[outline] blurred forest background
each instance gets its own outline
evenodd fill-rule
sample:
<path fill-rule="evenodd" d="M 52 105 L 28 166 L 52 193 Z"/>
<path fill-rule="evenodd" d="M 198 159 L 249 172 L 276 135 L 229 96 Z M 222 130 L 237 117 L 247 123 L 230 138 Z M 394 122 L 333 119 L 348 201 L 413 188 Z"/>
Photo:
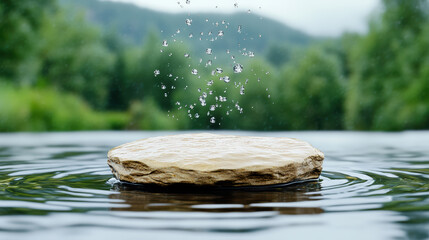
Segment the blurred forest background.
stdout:
<path fill-rule="evenodd" d="M 70 130 L 123 129 L 155 130 L 166 129 L 231 129 L 254 130 L 381 130 L 429 129 L 429 14 L 426 0 L 383 0 L 383 9 L 369 21 L 368 34 L 345 33 L 339 38 L 319 38 L 310 36 L 274 21 L 244 12 L 230 15 L 202 14 L 166 14 L 139 8 L 128 4 L 87 0 L 1 0 L 0 5 L 0 131 L 66 131 Z M 234 61 L 243 65 L 243 71 L 233 72 Z M 188 26 L 184 21 L 192 17 L 192 24 Z M 207 48 L 211 48 L 214 54 L 206 54 Z"/>

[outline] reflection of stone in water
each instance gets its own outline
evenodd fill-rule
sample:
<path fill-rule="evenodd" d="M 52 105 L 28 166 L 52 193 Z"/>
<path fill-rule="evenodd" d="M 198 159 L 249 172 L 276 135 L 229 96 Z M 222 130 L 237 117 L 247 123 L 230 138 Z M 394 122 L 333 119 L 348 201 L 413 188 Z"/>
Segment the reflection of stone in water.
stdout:
<path fill-rule="evenodd" d="M 269 211 L 276 211 L 282 214 L 319 214 L 324 212 L 321 208 L 313 207 L 256 207 L 250 205 L 256 203 L 280 203 L 310 201 L 317 201 L 320 196 L 320 185 L 317 181 L 308 183 L 292 185 L 285 188 L 277 188 L 264 191 L 222 190 L 187 192 L 162 192 L 152 189 L 149 191 L 134 188 L 128 185 L 119 184 L 113 188 L 120 193 L 110 195 L 110 199 L 119 199 L 131 206 L 127 208 L 113 208 L 110 210 L 119 211 L 171 211 L 194 212 L 246 212 Z"/>

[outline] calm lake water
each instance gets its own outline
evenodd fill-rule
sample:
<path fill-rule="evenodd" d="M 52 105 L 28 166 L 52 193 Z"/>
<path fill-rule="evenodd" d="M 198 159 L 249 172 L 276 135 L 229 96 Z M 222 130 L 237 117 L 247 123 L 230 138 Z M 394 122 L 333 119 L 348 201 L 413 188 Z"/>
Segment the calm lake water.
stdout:
<path fill-rule="evenodd" d="M 126 142 L 153 136 L 183 133 L 179 132 L 81 132 L 77 133 L 15 134 L 0 134 L 0 239 L 10 240 L 19 239 L 217 239 L 322 239 L 326 238 L 343 239 L 429 239 L 429 132 L 379 133 L 335 132 L 217 132 L 223 134 L 294 137 L 307 141 L 325 153 L 324 170 L 319 181 L 263 191 L 173 192 L 145 191 L 115 183 L 106 162 L 107 151 L 111 148 Z"/>

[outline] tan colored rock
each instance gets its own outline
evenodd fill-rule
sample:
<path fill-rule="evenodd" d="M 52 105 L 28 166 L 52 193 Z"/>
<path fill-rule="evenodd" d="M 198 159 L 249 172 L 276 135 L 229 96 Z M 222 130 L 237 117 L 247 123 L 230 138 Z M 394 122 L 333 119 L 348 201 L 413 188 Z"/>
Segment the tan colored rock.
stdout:
<path fill-rule="evenodd" d="M 166 185 L 177 184 L 210 185 L 223 186 L 256 186 L 287 183 L 293 181 L 316 179 L 321 174 L 324 154 L 306 142 L 300 140 L 288 138 L 262 137 L 234 136 L 203 133 L 199 134 L 189 134 L 157 137 L 149 138 L 125 144 L 112 149 L 108 152 L 108 163 L 115 177 L 120 180 L 134 183 Z"/>

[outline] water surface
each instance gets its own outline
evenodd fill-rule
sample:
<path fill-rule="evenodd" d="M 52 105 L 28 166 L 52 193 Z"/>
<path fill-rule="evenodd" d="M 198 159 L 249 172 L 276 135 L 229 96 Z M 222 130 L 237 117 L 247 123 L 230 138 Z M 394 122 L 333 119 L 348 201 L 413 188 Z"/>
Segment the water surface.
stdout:
<path fill-rule="evenodd" d="M 226 134 L 293 137 L 308 141 L 325 153 L 324 171 L 318 181 L 262 191 L 164 192 L 155 189 L 143 190 L 120 184 L 113 180 L 111 172 L 106 163 L 106 154 L 109 149 L 123 143 L 147 137 L 170 134 L 177 134 L 182 132 L 79 132 L 81 133 L 0 134 L 0 239 L 157 239 L 161 238 L 182 239 L 281 239 L 290 238 L 309 239 L 330 237 L 352 239 L 429 239 L 429 132 L 379 133 L 335 132 L 217 132 Z"/>

